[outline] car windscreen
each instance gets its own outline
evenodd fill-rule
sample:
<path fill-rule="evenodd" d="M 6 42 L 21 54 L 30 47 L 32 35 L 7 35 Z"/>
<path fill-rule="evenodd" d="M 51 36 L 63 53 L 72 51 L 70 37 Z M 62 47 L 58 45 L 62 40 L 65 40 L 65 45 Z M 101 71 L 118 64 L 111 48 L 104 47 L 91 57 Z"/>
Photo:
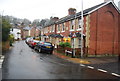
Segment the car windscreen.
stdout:
<path fill-rule="evenodd" d="M 50 43 L 44 42 L 45 45 L 53 45 Z"/>
<path fill-rule="evenodd" d="M 32 40 L 35 42 L 40 42 L 37 40 Z"/>

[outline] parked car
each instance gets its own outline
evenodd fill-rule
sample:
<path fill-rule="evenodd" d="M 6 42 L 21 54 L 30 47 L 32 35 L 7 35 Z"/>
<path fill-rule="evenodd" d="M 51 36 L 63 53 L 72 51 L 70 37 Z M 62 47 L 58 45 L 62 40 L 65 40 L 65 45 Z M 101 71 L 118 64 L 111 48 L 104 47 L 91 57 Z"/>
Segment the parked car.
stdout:
<path fill-rule="evenodd" d="M 54 47 L 50 42 L 45 42 L 41 41 L 37 43 L 34 49 L 39 51 L 40 52 L 47 52 L 51 54 L 52 54 Z"/>
<path fill-rule="evenodd" d="M 26 38 L 25 42 L 27 43 L 25 44 L 29 44 L 30 41 L 34 39 L 31 37 L 27 38 Z"/>
<path fill-rule="evenodd" d="M 29 42 L 29 46 L 33 48 L 35 47 L 35 45 L 40 41 L 36 40 L 32 40 Z"/>

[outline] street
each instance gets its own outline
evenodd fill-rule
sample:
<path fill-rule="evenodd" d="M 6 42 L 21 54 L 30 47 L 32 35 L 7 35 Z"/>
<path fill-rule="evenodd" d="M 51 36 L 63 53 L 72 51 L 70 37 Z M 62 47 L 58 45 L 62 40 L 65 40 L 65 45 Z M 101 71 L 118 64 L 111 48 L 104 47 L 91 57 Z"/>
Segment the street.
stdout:
<path fill-rule="evenodd" d="M 98 70 L 94 70 L 84 67 L 80 66 L 80 64 L 76 64 L 63 59 L 57 57 L 57 56 L 44 53 L 40 53 L 36 51 L 35 50 L 30 48 L 24 41 L 16 41 L 13 45 L 13 47 L 6 53 L 4 63 L 3 62 L 2 77 L 4 79 L 117 79 L 119 78 L 112 75 L 102 72 L 96 71 Z"/>

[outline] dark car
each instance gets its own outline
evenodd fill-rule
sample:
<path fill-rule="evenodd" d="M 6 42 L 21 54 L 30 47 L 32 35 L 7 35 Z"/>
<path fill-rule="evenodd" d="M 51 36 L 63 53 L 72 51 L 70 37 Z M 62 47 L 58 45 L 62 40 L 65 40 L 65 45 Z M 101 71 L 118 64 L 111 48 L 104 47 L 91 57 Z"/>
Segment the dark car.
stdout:
<path fill-rule="evenodd" d="M 40 41 L 36 40 L 32 40 L 29 42 L 29 46 L 33 48 L 35 47 L 35 45 Z"/>
<path fill-rule="evenodd" d="M 37 43 L 34 49 L 39 51 L 40 52 L 47 52 L 51 54 L 52 54 L 54 47 L 50 42 L 45 42 L 41 41 Z"/>

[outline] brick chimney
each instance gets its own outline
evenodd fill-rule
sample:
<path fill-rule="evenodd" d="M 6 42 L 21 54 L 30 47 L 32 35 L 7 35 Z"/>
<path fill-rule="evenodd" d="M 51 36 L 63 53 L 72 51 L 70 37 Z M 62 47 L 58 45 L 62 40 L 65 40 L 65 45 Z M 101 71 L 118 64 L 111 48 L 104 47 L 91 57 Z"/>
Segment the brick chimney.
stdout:
<path fill-rule="evenodd" d="M 74 15 L 76 13 L 76 9 L 74 8 L 69 8 L 68 11 L 68 15 Z"/>
<path fill-rule="evenodd" d="M 114 3 L 114 0 L 104 0 L 104 2 L 113 1 Z"/>

